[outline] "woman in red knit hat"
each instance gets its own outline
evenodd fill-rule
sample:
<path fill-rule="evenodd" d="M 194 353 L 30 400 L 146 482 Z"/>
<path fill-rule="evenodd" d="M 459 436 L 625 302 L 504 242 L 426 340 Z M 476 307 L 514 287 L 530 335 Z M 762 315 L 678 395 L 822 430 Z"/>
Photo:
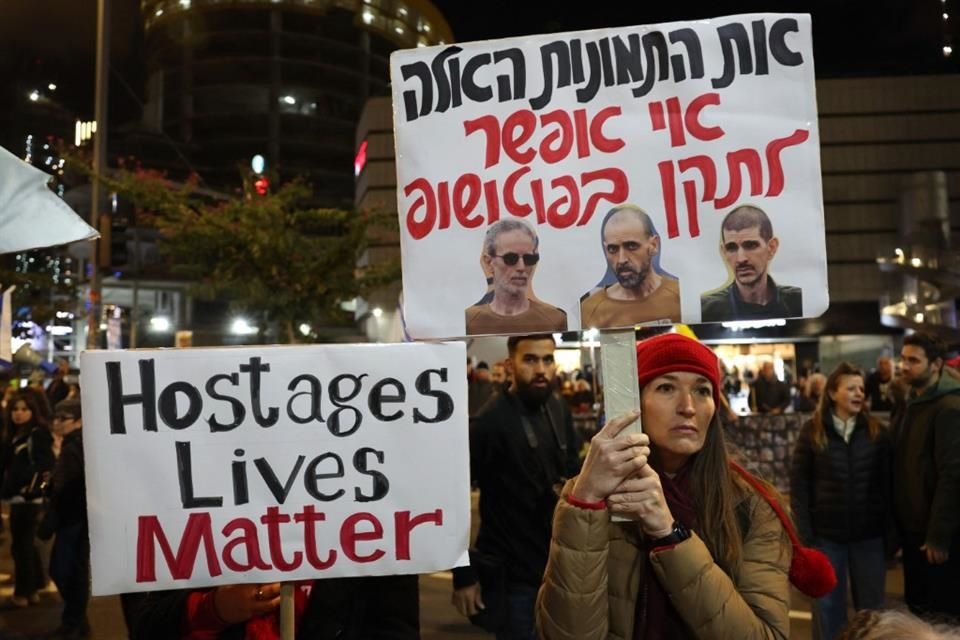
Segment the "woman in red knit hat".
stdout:
<path fill-rule="evenodd" d="M 641 411 L 611 420 L 594 438 L 580 475 L 567 483 L 555 514 L 549 562 L 538 600 L 538 626 L 543 639 L 556 639 L 785 638 L 789 637 L 789 572 L 792 549 L 781 520 L 768 503 L 731 465 L 719 419 L 720 370 L 717 357 L 707 346 L 675 333 L 643 340 L 637 347 L 643 433 L 620 434 L 641 416 Z M 625 516 L 629 521 L 611 522 L 609 513 Z"/>

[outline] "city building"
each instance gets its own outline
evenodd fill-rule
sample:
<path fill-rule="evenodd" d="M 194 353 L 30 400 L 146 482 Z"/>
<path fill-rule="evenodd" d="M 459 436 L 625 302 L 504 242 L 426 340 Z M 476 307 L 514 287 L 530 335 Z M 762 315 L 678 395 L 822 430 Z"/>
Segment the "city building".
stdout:
<path fill-rule="evenodd" d="M 426 0 L 142 0 L 141 7 L 145 27 L 146 95 L 143 123 L 148 131 L 160 132 L 175 141 L 181 155 L 162 154 L 175 170 L 187 168 L 200 176 L 206 186 L 231 192 L 241 185 L 241 172 L 256 154 L 265 158 L 265 174 L 281 181 L 302 176 L 312 184 L 319 202 L 333 206 L 350 206 L 353 201 L 353 133 L 366 99 L 388 94 L 390 52 L 400 48 L 441 44 L 452 40 L 451 30 L 438 10 Z"/>

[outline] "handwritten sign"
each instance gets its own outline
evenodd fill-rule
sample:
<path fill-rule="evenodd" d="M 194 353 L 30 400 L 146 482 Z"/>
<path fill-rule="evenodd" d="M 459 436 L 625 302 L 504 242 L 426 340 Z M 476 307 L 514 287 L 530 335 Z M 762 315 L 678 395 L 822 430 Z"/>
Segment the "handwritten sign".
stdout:
<path fill-rule="evenodd" d="M 82 354 L 84 439 L 94 593 L 98 595 L 135 591 L 314 578 L 430 572 L 459 565 L 468 545 L 470 517 L 465 355 L 463 344 L 405 344 L 86 352 Z"/>
<path fill-rule="evenodd" d="M 653 321 L 690 322 L 816 316 L 828 307 L 822 195 L 810 17 L 790 14 L 751 14 L 701 21 L 567 33 L 400 51 L 391 56 L 404 288 L 404 313 L 409 333 L 416 338 L 624 327 Z"/>

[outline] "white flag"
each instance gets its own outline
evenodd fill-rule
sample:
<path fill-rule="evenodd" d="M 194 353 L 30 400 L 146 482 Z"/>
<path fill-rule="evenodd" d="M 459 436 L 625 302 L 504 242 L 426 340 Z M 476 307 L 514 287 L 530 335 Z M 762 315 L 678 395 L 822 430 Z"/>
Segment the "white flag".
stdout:
<path fill-rule="evenodd" d="M 77 241 L 96 238 L 98 234 L 61 199 L 46 187 L 50 176 L 26 163 L 5 149 L 0 148 L 0 254 L 66 244 Z"/>

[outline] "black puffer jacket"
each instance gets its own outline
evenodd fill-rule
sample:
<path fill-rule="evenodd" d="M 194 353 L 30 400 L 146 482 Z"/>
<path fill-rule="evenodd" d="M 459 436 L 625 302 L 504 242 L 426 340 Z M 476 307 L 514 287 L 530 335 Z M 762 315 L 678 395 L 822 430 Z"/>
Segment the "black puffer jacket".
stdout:
<path fill-rule="evenodd" d="M 876 440 L 871 440 L 866 417 L 860 414 L 848 445 L 837 432 L 829 415 L 825 420 L 826 448 L 820 449 L 812 442 L 813 421 L 808 421 L 801 430 L 794 453 L 791 470 L 791 505 L 798 532 L 806 544 L 815 544 L 818 539 L 844 543 L 885 536 L 888 532 L 892 521 L 890 512 L 891 486 L 891 439 L 887 430 L 882 427 Z"/>

